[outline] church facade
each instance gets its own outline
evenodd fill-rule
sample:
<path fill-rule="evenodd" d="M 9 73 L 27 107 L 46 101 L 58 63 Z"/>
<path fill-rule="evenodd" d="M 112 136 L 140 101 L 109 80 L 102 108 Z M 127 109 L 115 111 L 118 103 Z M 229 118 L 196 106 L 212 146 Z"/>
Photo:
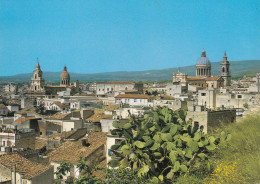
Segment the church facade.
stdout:
<path fill-rule="evenodd" d="M 225 51 L 222 62 L 221 61 L 220 71 L 220 75 L 218 76 L 212 76 L 211 73 L 211 63 L 209 59 L 206 55 L 206 51 L 203 49 L 201 56 L 197 61 L 196 66 L 196 76 L 189 76 L 179 71 L 178 72 L 173 74 L 173 83 L 179 83 L 184 86 L 187 85 L 191 85 L 204 88 L 205 89 L 218 89 L 222 87 L 225 88 L 231 85 L 231 81 L 230 66 L 229 62 L 227 59 L 226 51 Z"/>
<path fill-rule="evenodd" d="M 44 92 L 44 79 L 42 77 L 42 73 L 38 59 L 37 57 L 37 63 L 35 67 L 35 70 L 33 72 L 33 77 L 31 79 L 30 91 L 34 92 L 38 92 L 40 93 Z"/>
<path fill-rule="evenodd" d="M 66 65 L 64 67 L 63 71 L 60 76 L 60 85 L 53 86 L 49 86 L 45 85 L 45 81 L 43 78 L 43 73 L 40 67 L 39 61 L 37 57 L 37 63 L 33 72 L 33 76 L 31 79 L 31 84 L 27 94 L 27 96 L 34 97 L 42 97 L 48 95 L 57 95 L 57 92 L 64 91 L 70 91 L 72 94 L 78 92 L 78 89 L 79 85 L 78 81 L 73 83 L 72 85 L 70 82 L 70 74 L 68 73 Z"/>

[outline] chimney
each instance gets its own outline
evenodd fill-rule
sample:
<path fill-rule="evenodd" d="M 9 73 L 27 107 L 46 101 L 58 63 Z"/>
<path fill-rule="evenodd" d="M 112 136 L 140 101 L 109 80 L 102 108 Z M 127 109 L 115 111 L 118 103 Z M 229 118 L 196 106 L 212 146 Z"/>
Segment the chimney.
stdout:
<path fill-rule="evenodd" d="M 82 146 L 87 147 L 91 146 L 90 145 L 85 137 L 84 139 L 83 137 L 82 142 Z"/>

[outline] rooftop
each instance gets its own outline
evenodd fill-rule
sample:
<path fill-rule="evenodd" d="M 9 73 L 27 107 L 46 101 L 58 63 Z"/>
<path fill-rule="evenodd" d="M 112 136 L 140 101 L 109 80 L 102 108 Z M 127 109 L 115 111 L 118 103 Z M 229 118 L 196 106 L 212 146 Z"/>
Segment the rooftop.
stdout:
<path fill-rule="evenodd" d="M 120 94 L 115 97 L 116 98 L 125 98 L 140 99 L 149 99 L 149 96 L 148 95 L 140 94 Z"/>
<path fill-rule="evenodd" d="M 118 81 L 114 81 L 116 82 L 99 82 L 96 84 L 135 84 L 132 82 Z"/>
<path fill-rule="evenodd" d="M 87 157 L 96 150 L 106 143 L 106 133 L 102 132 L 90 132 L 88 136 L 87 137 L 87 141 L 91 145 L 87 147 L 82 145 L 82 138 L 76 141 L 67 141 L 64 143 L 59 147 L 48 154 L 49 158 L 50 162 L 51 161 L 57 162 L 68 161 L 74 164 L 77 164 L 79 158 L 82 157 L 86 158 Z"/>
<path fill-rule="evenodd" d="M 5 154 L 0 156 L 0 164 L 4 166 L 13 171 L 13 168 L 15 164 L 16 166 L 16 171 L 25 174 L 21 177 L 24 179 L 31 179 L 41 173 L 50 168 L 52 166 L 47 166 L 32 162 L 29 160 L 16 153 L 12 153 L 10 154 Z"/>
<path fill-rule="evenodd" d="M 39 119 L 41 118 L 31 117 L 20 117 L 14 121 L 17 123 L 20 123 L 28 120 Z"/>
<path fill-rule="evenodd" d="M 2 109 L 6 109 L 7 108 L 4 104 L 0 104 L 0 108 Z"/>
<path fill-rule="evenodd" d="M 70 106 L 62 104 L 63 103 L 58 102 L 54 102 L 54 104 L 58 106 L 60 108 L 69 108 Z"/>

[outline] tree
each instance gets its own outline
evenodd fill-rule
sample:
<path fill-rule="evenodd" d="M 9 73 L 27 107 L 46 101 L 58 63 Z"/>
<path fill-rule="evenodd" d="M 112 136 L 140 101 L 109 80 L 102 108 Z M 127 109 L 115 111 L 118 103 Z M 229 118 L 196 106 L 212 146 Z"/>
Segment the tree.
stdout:
<path fill-rule="evenodd" d="M 135 183 L 139 183 L 137 184 L 146 183 L 146 182 L 142 180 L 142 178 L 137 178 L 137 173 L 135 170 L 127 169 L 110 169 L 106 168 L 104 169 L 100 169 L 96 166 L 95 166 L 91 168 L 86 164 L 86 159 L 82 158 L 81 157 L 78 161 L 77 168 L 78 168 L 80 172 L 80 177 L 78 178 L 70 177 L 69 176 L 65 182 L 67 184 L 80 184 L 84 183 L 91 184 L 116 184 Z M 60 164 L 60 165 L 57 169 L 56 175 L 57 181 L 56 179 L 56 184 L 60 184 L 63 178 L 70 170 L 73 166 L 71 163 L 65 161 Z M 94 170 L 100 170 L 105 173 L 107 173 L 105 177 L 106 181 L 101 180 L 92 175 Z"/>
<path fill-rule="evenodd" d="M 133 115 L 128 124 L 123 125 L 116 121 L 112 124 L 116 129 L 111 131 L 112 134 L 120 137 L 125 137 L 125 139 L 119 143 L 112 146 L 111 149 L 118 159 L 112 159 L 108 164 L 112 167 L 117 167 L 124 169 L 129 167 L 134 170 L 137 170 L 138 177 L 147 179 L 150 183 L 169 182 L 181 175 L 189 173 L 190 169 L 194 166 L 195 162 L 199 161 L 209 165 L 207 159 L 210 154 L 221 141 L 230 139 L 232 135 L 226 135 L 226 133 L 222 132 L 220 137 L 216 138 L 203 133 L 203 127 L 196 123 L 193 125 L 191 120 L 186 122 L 185 119 L 185 111 L 180 111 L 176 113 L 166 107 L 158 107 L 156 110 L 152 109 L 149 114 L 145 114 L 143 118 L 136 119 Z"/>
<path fill-rule="evenodd" d="M 75 178 L 69 177 L 65 182 L 65 183 L 70 184 L 84 184 L 82 183 L 91 184 L 99 184 L 104 182 L 96 178 L 92 175 L 93 171 L 97 169 L 95 165 L 93 168 L 89 168 L 89 167 L 86 163 L 86 159 L 84 158 L 79 158 L 77 166 L 80 172 L 80 176 L 79 178 Z M 65 174 L 71 171 L 70 170 L 73 166 L 74 165 L 66 161 L 63 161 L 57 169 L 57 172 L 55 172 L 56 176 L 57 179 L 55 183 L 58 184 L 60 184 Z"/>
<path fill-rule="evenodd" d="M 246 104 L 243 104 L 243 107 L 247 109 L 248 109 L 248 103 L 244 103 Z"/>

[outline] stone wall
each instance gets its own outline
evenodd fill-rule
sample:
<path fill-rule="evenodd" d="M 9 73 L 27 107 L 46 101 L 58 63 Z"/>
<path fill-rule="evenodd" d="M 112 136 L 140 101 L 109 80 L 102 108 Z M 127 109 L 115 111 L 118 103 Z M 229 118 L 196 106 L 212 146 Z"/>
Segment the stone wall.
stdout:
<path fill-rule="evenodd" d="M 218 128 L 221 124 L 225 124 L 235 122 L 236 120 L 236 111 L 234 110 L 226 110 L 224 111 L 218 111 L 208 112 L 208 130 L 209 132 L 216 128 Z"/>
<path fill-rule="evenodd" d="M 222 111 L 203 111 L 199 112 L 195 111 L 193 112 L 189 111 L 187 112 L 186 121 L 192 118 L 193 122 L 198 122 L 199 124 L 204 126 L 204 132 L 207 133 L 211 131 L 215 128 L 219 127 L 222 123 L 226 124 L 227 123 L 235 122 L 236 120 L 236 111 L 234 110 L 226 110 Z"/>

